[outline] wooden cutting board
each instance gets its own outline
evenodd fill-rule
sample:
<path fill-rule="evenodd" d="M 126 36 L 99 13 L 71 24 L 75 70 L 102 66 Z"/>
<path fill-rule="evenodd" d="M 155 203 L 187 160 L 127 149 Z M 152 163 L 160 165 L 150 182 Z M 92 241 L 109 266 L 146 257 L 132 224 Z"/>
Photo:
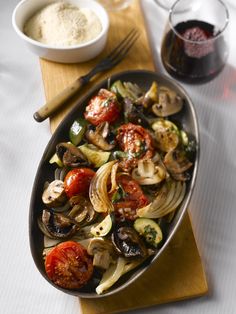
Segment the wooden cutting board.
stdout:
<path fill-rule="evenodd" d="M 189 298 L 198 297 L 207 293 L 208 289 L 206 279 L 202 265 L 200 256 L 197 248 L 188 214 L 186 214 L 182 223 L 175 235 L 173 239 L 158 260 L 137 280 L 125 289 L 115 295 L 102 298 L 97 300 L 87 299 L 80 299 L 80 304 L 83 314 L 102 314 L 121 313 L 130 310 L 139 309 L 165 303 L 182 300 Z"/>
<path fill-rule="evenodd" d="M 208 290 L 206 279 L 200 256 L 194 237 L 188 214 L 187 213 L 184 221 L 173 239 L 167 249 L 160 258 L 143 276 L 130 286 L 123 291 L 116 295 L 95 300 L 80 299 L 81 310 L 83 314 L 108 314 L 126 311 L 199 296 L 206 294 Z M 41 67 L 46 99 L 49 100 L 78 77 L 85 74 L 103 57 L 134 27 L 138 29 L 141 35 L 139 39 L 126 58 L 116 67 L 108 72 L 97 77 L 81 92 L 50 119 L 50 123 L 51 131 L 54 132 L 59 123 L 78 100 L 79 97 L 84 95 L 91 85 L 120 71 L 136 69 L 143 69 L 154 70 L 154 65 L 145 29 L 145 25 L 141 10 L 139 0 L 134 0 L 131 6 L 126 10 L 110 14 L 110 20 L 111 24 L 108 41 L 105 51 L 95 59 L 89 62 L 81 64 L 62 64 L 51 62 L 44 60 L 40 60 Z"/>
<path fill-rule="evenodd" d="M 119 12 L 110 14 L 110 28 L 107 45 L 104 51 L 96 58 L 89 62 L 81 64 L 62 64 L 40 60 L 45 91 L 46 99 L 50 99 L 60 92 L 64 88 L 66 87 L 77 78 L 85 74 L 89 71 L 118 44 L 131 29 L 136 28 L 140 31 L 140 37 L 130 52 L 120 64 L 111 70 L 97 77 L 76 97 L 66 104 L 62 110 L 54 115 L 50 120 L 51 131 L 53 132 L 63 118 L 78 100 L 78 97 L 84 95 L 91 85 L 118 72 L 135 69 L 141 69 L 154 70 L 154 65 L 145 29 L 143 17 L 141 11 L 140 5 L 138 0 L 134 0 L 132 5 L 126 10 Z"/>

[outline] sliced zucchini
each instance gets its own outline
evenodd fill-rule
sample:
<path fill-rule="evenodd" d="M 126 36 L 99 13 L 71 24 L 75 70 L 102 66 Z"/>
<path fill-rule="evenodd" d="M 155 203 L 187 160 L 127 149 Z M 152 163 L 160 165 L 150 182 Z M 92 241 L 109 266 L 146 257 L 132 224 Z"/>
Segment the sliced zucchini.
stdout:
<path fill-rule="evenodd" d="M 56 153 L 51 157 L 51 159 L 49 161 L 50 164 L 56 163 L 59 167 L 63 167 L 63 163 L 62 162 Z"/>
<path fill-rule="evenodd" d="M 168 120 L 160 119 L 159 119 L 152 124 L 152 128 L 155 132 L 155 138 L 159 149 L 165 152 L 169 152 L 177 147 L 180 141 L 180 133 L 178 127 L 172 122 Z"/>
<path fill-rule="evenodd" d="M 76 120 L 75 120 L 70 128 L 69 135 L 70 141 L 76 146 L 80 143 L 84 135 L 86 130 L 86 126 L 87 124 L 86 120 L 80 118 Z"/>
<path fill-rule="evenodd" d="M 95 146 L 90 144 L 85 144 L 81 146 L 78 147 L 87 158 L 89 162 L 90 162 L 95 166 L 93 167 L 98 168 L 100 167 L 107 162 L 109 158 L 111 153 L 109 152 L 98 150 L 97 150 Z"/>
<path fill-rule="evenodd" d="M 118 97 L 124 98 L 128 98 L 132 101 L 136 101 L 142 92 L 138 85 L 130 82 L 123 82 L 123 83 L 119 80 L 113 83 L 111 87 L 111 91 L 115 93 Z"/>
<path fill-rule="evenodd" d="M 178 134 L 179 134 L 179 130 L 177 126 L 172 122 L 169 120 L 161 119 L 156 120 L 152 125 L 152 129 L 155 131 L 157 131 L 161 128 L 170 129 L 168 130 L 174 131 Z"/>
<path fill-rule="evenodd" d="M 119 79 L 118 81 L 116 81 L 112 84 L 111 89 L 111 91 L 115 93 L 117 95 L 123 98 L 127 97 L 127 92 L 123 84 Z"/>
<path fill-rule="evenodd" d="M 162 241 L 163 237 L 162 231 L 158 224 L 153 220 L 148 218 L 137 218 L 134 223 L 134 228 L 140 235 L 144 237 L 146 242 L 152 246 L 157 247 L 160 242 Z"/>
<path fill-rule="evenodd" d="M 101 237 L 105 236 L 111 231 L 113 223 L 112 217 L 109 213 L 97 226 L 91 228 L 91 234 L 95 236 L 96 237 Z"/>

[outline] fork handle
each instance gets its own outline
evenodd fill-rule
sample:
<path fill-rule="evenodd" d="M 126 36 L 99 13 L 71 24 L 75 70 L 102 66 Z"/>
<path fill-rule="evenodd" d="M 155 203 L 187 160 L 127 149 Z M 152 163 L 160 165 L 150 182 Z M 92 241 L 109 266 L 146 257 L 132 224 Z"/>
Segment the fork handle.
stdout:
<path fill-rule="evenodd" d="M 41 122 L 43 121 L 54 113 L 67 101 L 79 91 L 81 87 L 85 85 L 88 81 L 85 76 L 83 78 L 83 76 L 77 79 L 67 87 L 60 93 L 50 100 L 44 105 L 36 112 L 35 112 L 33 116 L 34 118 L 37 122 Z"/>

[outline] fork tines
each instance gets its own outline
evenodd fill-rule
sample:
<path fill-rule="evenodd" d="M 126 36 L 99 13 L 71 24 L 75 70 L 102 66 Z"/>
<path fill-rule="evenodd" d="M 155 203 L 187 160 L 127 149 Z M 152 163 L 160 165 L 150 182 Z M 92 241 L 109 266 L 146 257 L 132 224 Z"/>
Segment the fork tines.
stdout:
<path fill-rule="evenodd" d="M 110 53 L 107 57 L 108 60 L 109 58 L 111 62 L 115 65 L 118 63 L 126 56 L 130 49 L 133 45 L 140 35 L 140 34 L 136 29 L 132 29 L 127 35 Z"/>

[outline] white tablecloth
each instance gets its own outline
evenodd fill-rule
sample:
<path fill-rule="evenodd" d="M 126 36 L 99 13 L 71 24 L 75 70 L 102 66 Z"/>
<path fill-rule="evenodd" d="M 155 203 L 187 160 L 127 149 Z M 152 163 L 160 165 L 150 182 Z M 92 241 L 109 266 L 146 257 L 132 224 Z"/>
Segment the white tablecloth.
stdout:
<path fill-rule="evenodd" d="M 78 299 L 60 292 L 47 283 L 37 270 L 30 254 L 28 232 L 28 216 L 30 196 L 35 173 L 41 156 L 50 137 L 50 133 L 48 121 L 38 124 L 33 120 L 32 115 L 44 101 L 44 94 L 38 58 L 27 51 L 12 29 L 11 22 L 12 11 L 18 0 L 0 0 L 0 109 L 0 176 L 1 180 L 0 203 L 0 312 L 4 314 L 68 314 L 80 314 Z M 210 292 L 208 296 L 202 298 L 164 305 L 136 312 L 148 314 L 154 313 L 165 314 L 179 313 L 226 314 L 236 313 L 236 204 L 236 145 L 235 141 L 236 131 L 236 48 L 235 33 L 236 7 L 229 5 L 231 17 L 230 47 L 231 49 L 229 61 L 223 72 L 212 82 L 199 86 L 184 86 L 194 101 L 199 120 L 201 141 L 201 162 L 195 190 L 190 206 L 194 229 L 206 271 Z M 164 71 L 160 63 L 159 53 L 160 42 L 168 13 L 157 7 L 152 0 L 141 0 L 148 26 L 148 31 L 151 40 L 157 68 Z"/>

